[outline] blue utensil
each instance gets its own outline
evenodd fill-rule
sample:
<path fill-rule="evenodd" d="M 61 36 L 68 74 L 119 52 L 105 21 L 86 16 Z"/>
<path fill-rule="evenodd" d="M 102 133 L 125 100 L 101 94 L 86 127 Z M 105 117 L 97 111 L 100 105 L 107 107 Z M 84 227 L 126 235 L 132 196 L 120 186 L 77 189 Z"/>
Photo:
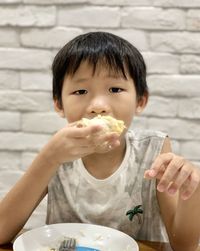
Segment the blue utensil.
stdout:
<path fill-rule="evenodd" d="M 100 250 L 92 248 L 80 246 L 76 246 L 76 251 L 100 251 Z"/>

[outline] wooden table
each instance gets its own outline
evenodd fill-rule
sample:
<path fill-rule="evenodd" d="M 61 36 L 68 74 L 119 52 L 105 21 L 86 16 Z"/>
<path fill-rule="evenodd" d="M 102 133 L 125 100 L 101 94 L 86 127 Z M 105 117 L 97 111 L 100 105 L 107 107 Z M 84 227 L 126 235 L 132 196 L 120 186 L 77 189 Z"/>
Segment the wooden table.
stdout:
<path fill-rule="evenodd" d="M 141 251 L 172 251 L 172 250 L 168 244 L 164 243 L 151 242 L 145 241 L 140 241 L 139 243 L 138 241 L 139 249 Z M 12 244 L 8 244 L 6 245 L 0 246 L 0 251 L 13 251 Z"/>

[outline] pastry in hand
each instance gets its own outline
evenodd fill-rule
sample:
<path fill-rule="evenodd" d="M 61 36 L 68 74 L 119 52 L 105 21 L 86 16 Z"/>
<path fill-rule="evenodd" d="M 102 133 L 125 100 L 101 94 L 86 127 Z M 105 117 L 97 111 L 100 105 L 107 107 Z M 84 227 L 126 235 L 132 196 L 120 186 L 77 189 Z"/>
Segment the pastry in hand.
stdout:
<path fill-rule="evenodd" d="M 114 132 L 118 134 L 118 135 L 122 135 L 121 134 L 126 127 L 125 126 L 124 121 L 120 120 L 118 120 L 108 115 L 104 116 L 99 115 L 91 119 L 83 118 L 79 121 L 77 125 L 85 127 L 85 126 L 94 125 L 101 125 L 103 128 L 101 132 L 102 133 Z"/>

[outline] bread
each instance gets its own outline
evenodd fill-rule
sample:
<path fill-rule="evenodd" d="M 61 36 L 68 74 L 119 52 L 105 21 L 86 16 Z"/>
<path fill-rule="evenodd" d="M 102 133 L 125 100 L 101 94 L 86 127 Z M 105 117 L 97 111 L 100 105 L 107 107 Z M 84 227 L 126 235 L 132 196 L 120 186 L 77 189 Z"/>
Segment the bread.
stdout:
<path fill-rule="evenodd" d="M 103 127 L 103 131 L 104 133 L 111 132 L 115 132 L 119 135 L 121 134 L 126 127 L 125 126 L 124 121 L 120 120 L 118 120 L 110 116 L 103 116 L 99 115 L 91 119 L 83 118 L 78 122 L 78 125 L 84 126 L 95 125 L 102 125 Z"/>

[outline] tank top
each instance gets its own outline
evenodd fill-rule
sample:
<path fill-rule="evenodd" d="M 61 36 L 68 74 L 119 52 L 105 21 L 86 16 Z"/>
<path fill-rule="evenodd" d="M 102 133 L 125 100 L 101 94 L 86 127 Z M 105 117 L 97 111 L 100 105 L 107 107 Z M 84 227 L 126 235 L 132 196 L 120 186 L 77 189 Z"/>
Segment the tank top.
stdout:
<path fill-rule="evenodd" d="M 50 182 L 48 186 L 48 199 L 46 224 L 63 223 L 86 223 L 102 225 L 117 229 L 125 233 L 138 240 L 163 241 L 167 240 L 166 234 L 162 220 L 156 195 L 156 183 L 155 179 L 151 180 L 144 179 L 144 174 L 145 170 L 149 169 L 156 156 L 160 154 L 166 135 L 159 131 L 149 131 L 151 130 L 137 131 L 129 130 L 126 134 L 126 150 L 124 158 L 119 167 L 112 175 L 105 179 L 97 179 L 90 174 L 86 169 L 81 159 L 78 159 L 72 162 L 68 162 L 59 167 L 55 175 Z"/>

